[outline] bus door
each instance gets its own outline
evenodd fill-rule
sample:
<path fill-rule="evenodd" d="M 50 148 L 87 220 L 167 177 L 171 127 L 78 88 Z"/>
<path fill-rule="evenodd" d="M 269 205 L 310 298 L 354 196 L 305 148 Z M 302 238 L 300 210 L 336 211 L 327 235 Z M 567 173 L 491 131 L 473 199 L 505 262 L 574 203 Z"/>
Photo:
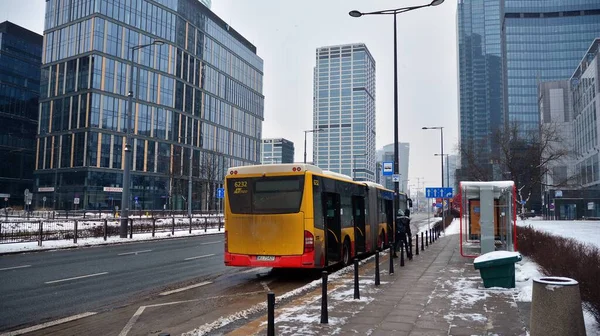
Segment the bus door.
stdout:
<path fill-rule="evenodd" d="M 352 199 L 353 215 L 355 247 L 355 254 L 364 253 L 366 252 L 366 241 L 365 208 L 365 201 L 364 197 L 358 196 L 353 196 Z"/>
<path fill-rule="evenodd" d="M 335 263 L 341 261 L 341 248 L 342 244 L 341 239 L 340 203 L 340 195 L 335 193 L 323 192 L 322 197 L 326 237 L 326 246 L 327 252 L 326 259 L 329 264 Z"/>
<path fill-rule="evenodd" d="M 395 237 L 394 218 L 395 220 L 394 207 L 393 200 L 384 199 L 384 203 L 386 218 L 387 225 L 388 229 L 387 231 L 388 239 L 388 243 L 391 244 L 395 241 Z"/>

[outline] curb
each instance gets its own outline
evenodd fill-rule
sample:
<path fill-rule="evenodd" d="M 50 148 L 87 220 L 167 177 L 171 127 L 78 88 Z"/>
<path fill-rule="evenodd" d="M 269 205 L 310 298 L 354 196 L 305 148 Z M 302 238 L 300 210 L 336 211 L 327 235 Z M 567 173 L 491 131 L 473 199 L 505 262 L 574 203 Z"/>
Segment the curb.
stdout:
<path fill-rule="evenodd" d="M 28 250 L 14 251 L 4 252 L 0 252 L 0 256 L 21 254 L 53 251 L 60 250 L 64 250 L 84 248 L 88 248 L 104 246 L 115 245 L 121 245 L 139 243 L 149 242 L 161 240 L 174 239 L 184 239 L 192 237 L 213 235 L 224 234 L 224 232 L 218 232 L 216 233 L 209 233 L 193 235 L 185 236 L 174 236 L 168 237 L 147 239 L 143 240 L 110 242 L 106 242 L 97 244 L 89 245 L 68 246 L 62 247 L 52 247 L 36 249 Z"/>

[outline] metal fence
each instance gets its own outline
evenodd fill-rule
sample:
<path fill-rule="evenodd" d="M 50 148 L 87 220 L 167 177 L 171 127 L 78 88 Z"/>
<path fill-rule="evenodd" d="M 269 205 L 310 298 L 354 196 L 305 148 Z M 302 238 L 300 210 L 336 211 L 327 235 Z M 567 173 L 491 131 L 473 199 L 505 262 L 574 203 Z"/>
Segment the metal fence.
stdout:
<path fill-rule="evenodd" d="M 88 238 L 102 238 L 106 241 L 108 237 L 120 235 L 120 219 L 109 218 L 101 219 L 44 220 L 40 219 L 30 220 L 22 220 L 0 221 L 0 243 L 13 243 L 36 242 L 41 246 L 43 241 L 71 239 L 77 244 L 77 239 Z M 174 235 L 176 231 L 184 231 L 201 230 L 216 229 L 221 232 L 225 223 L 222 215 L 207 215 L 196 217 L 173 216 L 169 217 L 150 217 L 134 218 L 130 217 L 128 227 L 128 237 L 141 234 L 150 234 L 153 238 L 157 232 L 170 232 Z"/>
<path fill-rule="evenodd" d="M 8 208 L 4 208 L 0 210 L 0 220 L 21 219 L 71 219 L 94 219 L 115 218 L 121 212 L 112 210 L 104 210 L 100 211 L 94 210 L 78 210 L 74 211 L 66 210 L 55 210 L 27 211 Z M 188 210 L 130 210 L 131 217 L 160 217 L 183 216 L 188 217 Z M 215 210 L 206 210 L 202 211 L 193 211 L 191 216 L 223 215 L 221 211 Z"/>

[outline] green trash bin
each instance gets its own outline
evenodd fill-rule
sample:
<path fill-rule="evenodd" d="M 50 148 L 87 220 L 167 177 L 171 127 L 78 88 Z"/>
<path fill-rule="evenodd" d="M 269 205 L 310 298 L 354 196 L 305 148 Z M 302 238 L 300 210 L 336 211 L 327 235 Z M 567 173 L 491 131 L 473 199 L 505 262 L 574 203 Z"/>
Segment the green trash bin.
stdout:
<path fill-rule="evenodd" d="M 500 251 L 493 251 L 477 257 L 474 261 L 474 267 L 479 270 L 485 288 L 495 287 L 510 288 L 515 288 L 515 263 L 523 259 L 519 252 Z"/>

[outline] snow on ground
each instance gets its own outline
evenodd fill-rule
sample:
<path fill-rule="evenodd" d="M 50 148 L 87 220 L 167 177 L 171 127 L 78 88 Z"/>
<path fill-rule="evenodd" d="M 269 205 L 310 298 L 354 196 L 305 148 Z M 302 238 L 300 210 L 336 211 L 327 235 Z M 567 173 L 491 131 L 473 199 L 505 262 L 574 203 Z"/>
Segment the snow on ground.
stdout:
<path fill-rule="evenodd" d="M 182 238 L 190 236 L 221 233 L 223 232 L 223 230 L 219 231 L 218 228 L 209 228 L 206 232 L 202 229 L 198 230 L 192 230 L 191 234 L 187 231 L 175 231 L 174 235 L 169 232 L 157 232 L 153 238 L 151 233 L 142 233 L 134 234 L 132 238 L 108 237 L 106 242 L 103 237 L 93 238 L 79 238 L 77 244 L 74 244 L 72 239 L 66 240 L 55 240 L 43 241 L 42 247 L 36 242 L 1 244 L 0 245 L 0 253 L 23 251 L 52 250 L 63 248 L 83 247 L 88 246 L 108 244 L 116 244 L 134 241 L 141 241 L 157 239 L 164 239 L 172 237 L 177 237 Z"/>
<path fill-rule="evenodd" d="M 276 323 L 282 334 L 300 335 L 314 335 L 308 326 L 320 322 L 321 295 L 301 297 L 301 295 L 318 288 L 322 284 L 322 280 L 318 279 L 294 290 L 285 293 L 276 297 L 276 305 L 282 301 L 298 296 L 301 301 L 294 305 L 285 305 L 281 308 L 277 308 Z M 353 279 L 345 278 L 347 274 L 354 271 L 354 266 L 352 265 L 328 275 L 328 283 L 343 284 L 335 289 L 328 289 L 328 306 L 330 311 L 336 311 L 335 307 L 343 302 L 352 301 L 356 302 L 360 307 L 354 310 L 355 315 L 374 299 L 371 295 L 381 290 L 373 285 L 375 280 L 360 280 L 360 300 L 353 300 Z M 268 306 L 263 302 L 246 309 L 228 316 L 223 316 L 211 323 L 207 323 L 192 331 L 183 334 L 183 336 L 201 336 L 210 334 L 222 327 L 241 319 L 246 319 L 252 314 L 264 312 Z M 329 325 L 347 323 L 346 318 L 337 318 L 329 316 Z M 360 265 L 370 262 L 376 257 L 372 256 L 358 262 Z M 306 326 L 306 330 L 293 324 L 302 321 Z M 382 252 L 379 256 L 385 256 L 388 252 Z M 387 274 L 382 269 L 381 275 Z M 382 286 L 388 282 L 381 281 Z"/>
<path fill-rule="evenodd" d="M 530 226 L 537 230 L 549 233 L 553 235 L 559 236 L 567 238 L 572 238 L 581 242 L 600 248 L 600 221 L 574 221 L 558 220 L 554 221 L 550 220 L 527 219 L 525 220 L 517 220 L 517 226 Z"/>

